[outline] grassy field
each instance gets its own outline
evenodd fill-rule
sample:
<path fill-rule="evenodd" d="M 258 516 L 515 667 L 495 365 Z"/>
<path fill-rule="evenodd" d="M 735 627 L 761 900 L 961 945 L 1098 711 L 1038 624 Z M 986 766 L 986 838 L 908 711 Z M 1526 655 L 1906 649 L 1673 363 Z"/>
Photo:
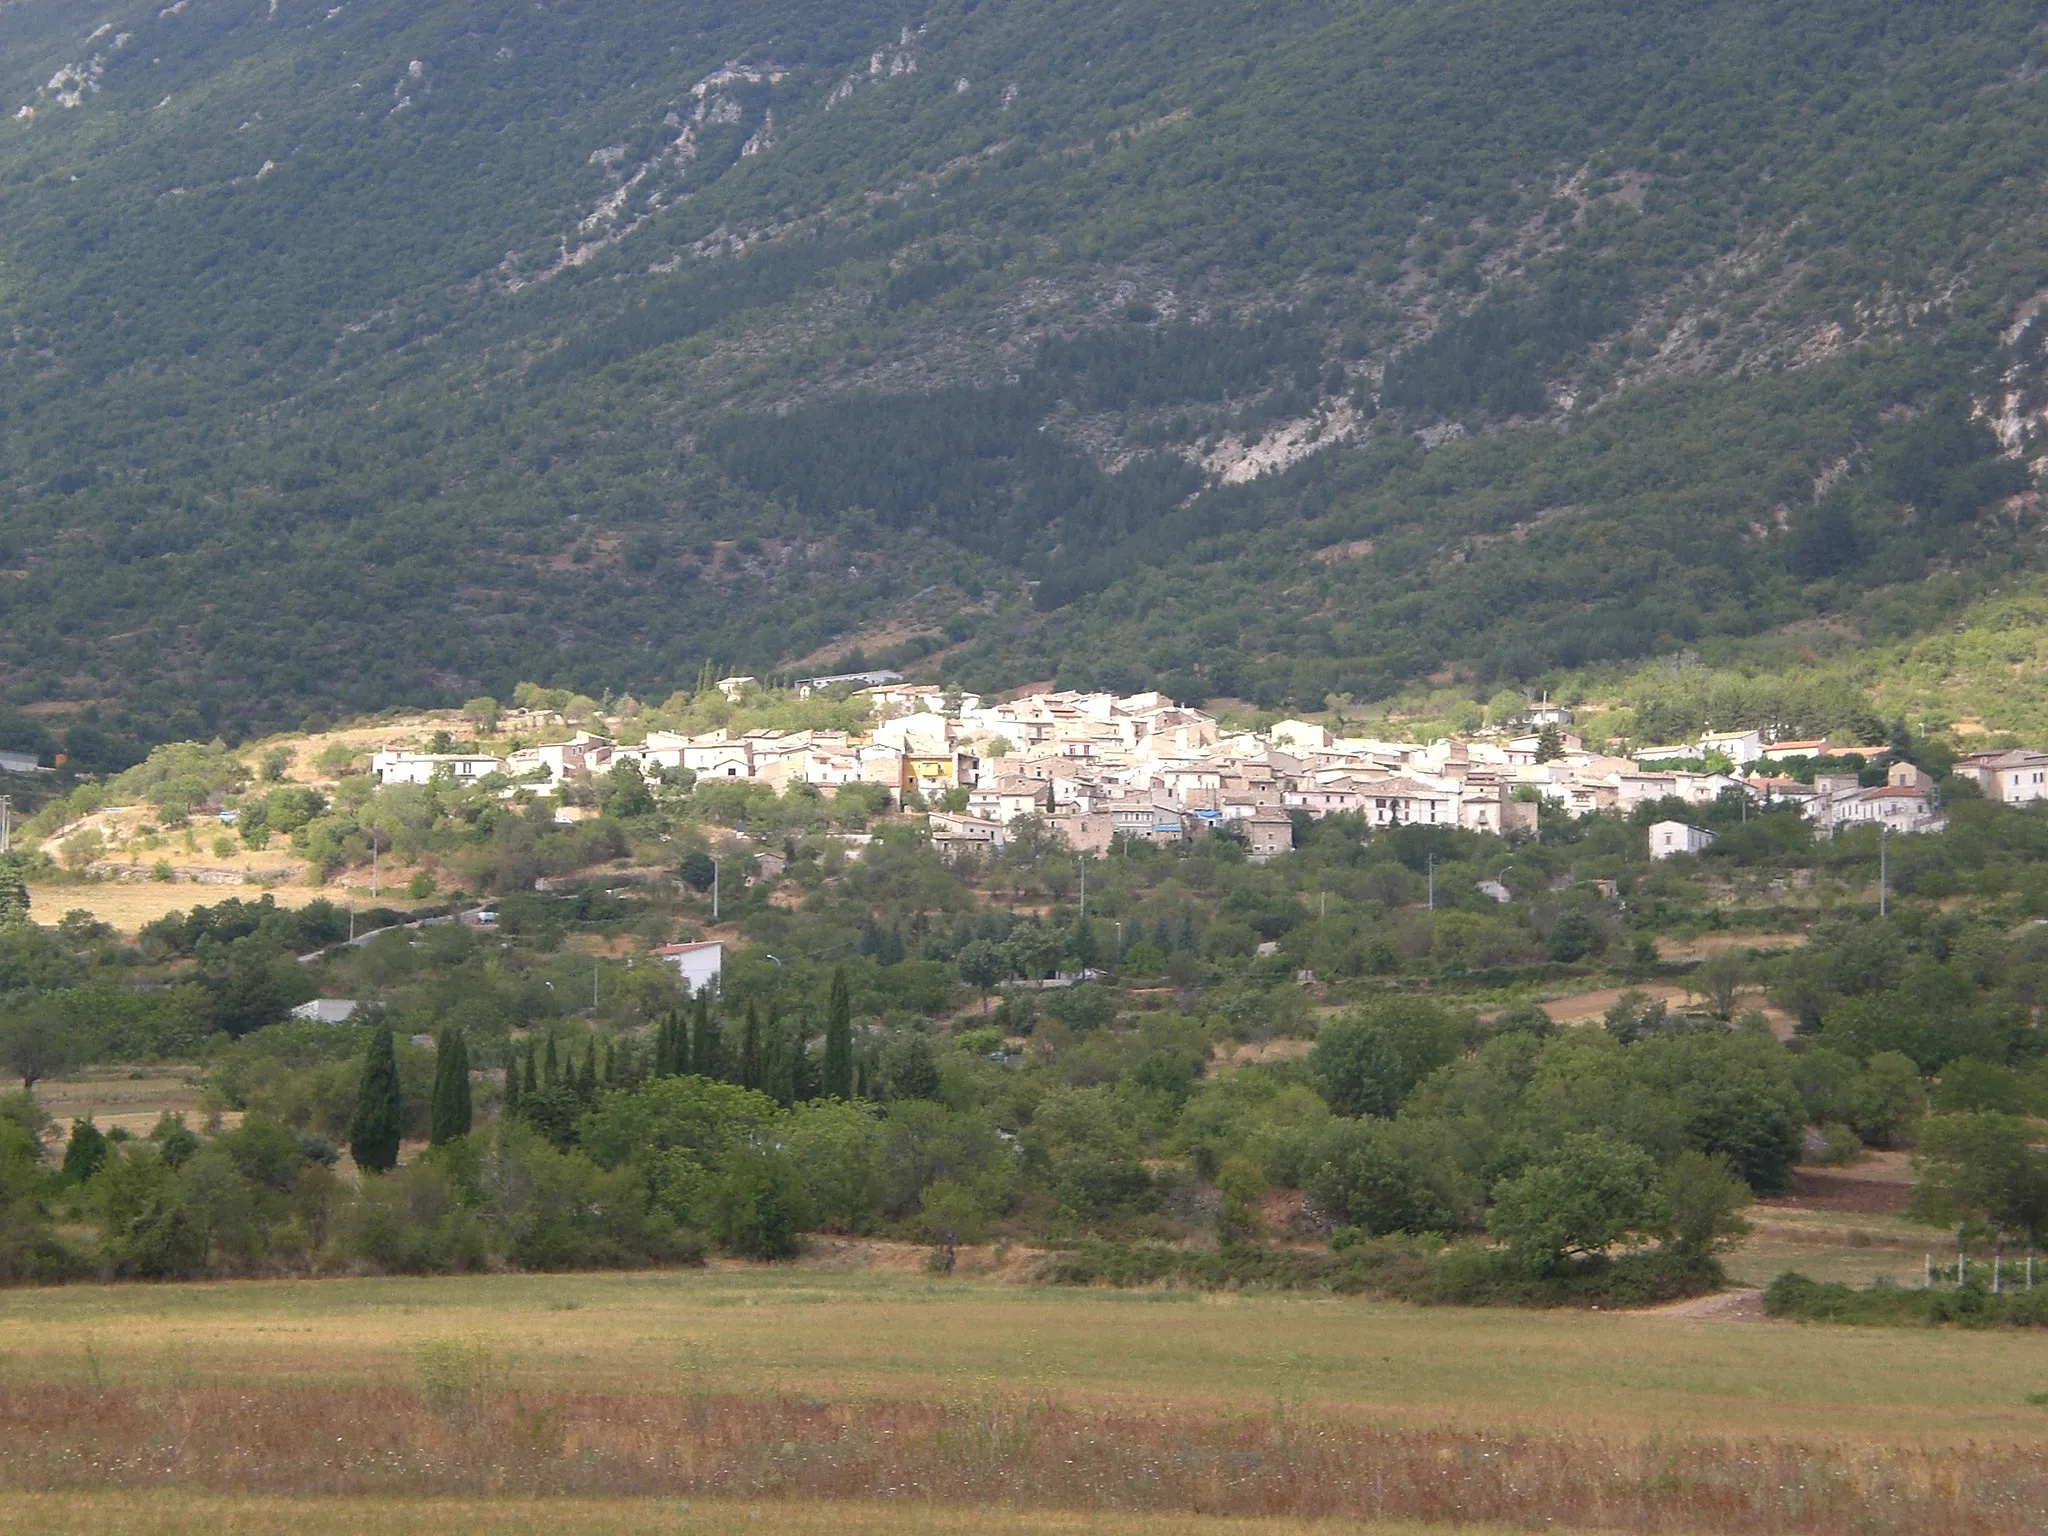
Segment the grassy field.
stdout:
<path fill-rule="evenodd" d="M 1295 1297 L 1067 1291 L 889 1275 L 730 1267 L 694 1273 L 252 1282 L 0 1292 L 0 1528 L 37 1530 L 360 1529 L 372 1518 L 437 1531 L 459 1518 L 451 1498 L 493 1499 L 464 1530 L 779 1530 L 1250 1531 L 1363 1529 L 1341 1519 L 1725 1533 L 1950 1531 L 2019 1536 L 2048 1511 L 2048 1383 L 2048 1347 L 2015 1335 L 1826 1328 L 1663 1315 L 1466 1311 Z"/>
<path fill-rule="evenodd" d="M 62 1080 L 46 1079 L 37 1084 L 37 1097 L 63 1136 L 74 1119 L 90 1118 L 102 1132 L 120 1127 L 137 1136 L 147 1136 L 165 1111 L 181 1112 L 197 1127 L 202 1074 L 197 1066 L 166 1065 L 146 1068 L 113 1067 L 87 1070 Z M 20 1080 L 0 1074 L 0 1093 L 17 1089 Z M 224 1123 L 235 1123 L 240 1113 L 224 1116 Z"/>
<path fill-rule="evenodd" d="M 2048 1415 L 2024 1399 L 2048 1388 L 2048 1344 L 2005 1336 L 1694 1323 L 1656 1316 L 1418 1308 L 1326 1298 L 1055 1290 L 883 1275 L 732 1267 L 705 1272 L 79 1287 L 0 1293 L 0 1369 L 6 1381 L 149 1388 L 169 1380 L 209 1386 L 392 1388 L 414 1383 L 420 1348 L 434 1341 L 480 1341 L 514 1388 L 554 1392 L 755 1392 L 825 1399 L 945 1401 L 995 1390 L 1028 1392 L 1078 1407 L 1267 1413 L 1278 1403 L 1370 1422 L 1514 1432 L 1570 1429 L 1605 1435 L 1813 1436 L 1934 1446 L 2040 1437 Z"/>
<path fill-rule="evenodd" d="M 298 907 L 322 896 L 346 907 L 352 898 L 360 908 L 372 905 L 368 891 L 355 892 L 342 888 L 289 884 L 272 886 L 195 884 L 190 882 L 124 881 L 95 881 L 86 883 L 30 884 L 31 912 L 37 922 L 53 927 L 71 910 L 84 910 L 131 937 L 145 924 L 174 910 L 187 911 L 198 905 L 212 905 L 233 897 L 252 902 L 269 893 L 281 907 Z"/>
<path fill-rule="evenodd" d="M 1443 1528 L 1413 1523 L 1244 1519 L 1138 1513 L 927 1507 L 867 1503 L 773 1500 L 509 1498 L 379 1500 L 373 1516 L 384 1528 L 427 1536 L 494 1536 L 547 1531 L 553 1536 L 626 1536 L 630 1533 L 674 1533 L 681 1536 L 933 1536 L 971 1531 L 980 1536 L 1420 1536 Z M 58 1536 L 127 1536 L 131 1533 L 225 1536 L 291 1531 L 302 1536 L 354 1536 L 364 1529 L 365 1507 L 355 1500 L 227 1497 L 152 1492 L 136 1494 L 0 1494 L 0 1528 Z M 1505 1536 L 1511 1527 L 1471 1527 L 1472 1536 Z"/>

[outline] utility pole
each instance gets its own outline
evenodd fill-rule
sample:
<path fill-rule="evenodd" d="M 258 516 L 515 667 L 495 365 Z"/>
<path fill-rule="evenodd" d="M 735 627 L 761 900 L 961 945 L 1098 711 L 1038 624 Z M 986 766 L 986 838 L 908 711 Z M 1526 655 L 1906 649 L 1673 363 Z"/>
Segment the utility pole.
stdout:
<path fill-rule="evenodd" d="M 1084 923 L 1086 919 L 1086 860 L 1085 855 L 1077 861 L 1079 869 L 1080 881 L 1079 908 L 1079 918 Z"/>
<path fill-rule="evenodd" d="M 11 796 L 0 795 L 0 854 L 11 853 Z"/>
<path fill-rule="evenodd" d="M 1434 869 L 1437 856 L 1433 853 L 1429 853 L 1426 860 L 1428 887 L 1428 910 L 1434 911 Z"/>
<path fill-rule="evenodd" d="M 720 862 L 714 857 L 713 914 L 714 923 L 718 922 L 720 909 Z"/>
<path fill-rule="evenodd" d="M 372 837 L 372 858 L 373 876 L 372 890 L 373 900 L 379 896 L 379 868 L 378 859 L 379 851 L 377 837 L 373 830 Z"/>
<path fill-rule="evenodd" d="M 595 1014 L 599 1004 L 599 985 L 600 967 L 598 962 L 593 959 L 593 970 L 592 1009 Z"/>

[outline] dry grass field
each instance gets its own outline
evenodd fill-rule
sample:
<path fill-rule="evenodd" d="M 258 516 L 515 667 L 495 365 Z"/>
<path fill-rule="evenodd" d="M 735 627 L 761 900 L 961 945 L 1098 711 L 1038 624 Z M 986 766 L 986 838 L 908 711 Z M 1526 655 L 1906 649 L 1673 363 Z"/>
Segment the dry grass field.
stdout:
<path fill-rule="evenodd" d="M 2048 1347 L 2014 1335 L 1822 1328 L 1677 1315 L 1436 1310 L 1323 1298 L 1070 1291 L 893 1275 L 733 1267 L 695 1273 L 259 1282 L 14 1291 L 0 1305 L 0 1526 L 15 1530 L 360 1529 L 417 1508 L 419 1530 L 443 1528 L 435 1498 L 502 1498 L 463 1529 L 770 1529 L 1100 1531 L 1309 1530 L 1341 1518 L 1663 1531 L 2021 1533 L 2048 1514 L 2048 1411 L 2027 1400 L 2048 1388 Z"/>
<path fill-rule="evenodd" d="M 233 897 L 252 902 L 269 893 L 281 907 L 298 907 L 322 896 L 346 907 L 352 898 L 362 908 L 372 904 L 367 890 L 359 892 L 339 887 L 316 887 L 299 884 L 268 885 L 202 884 L 183 881 L 99 881 L 75 884 L 31 884 L 31 913 L 37 922 L 53 927 L 71 910 L 84 910 L 131 938 L 145 924 L 174 910 L 187 912 L 195 906 L 215 904 Z"/>
<path fill-rule="evenodd" d="M 504 1499 L 379 1499 L 373 1518 L 384 1529 L 431 1536 L 518 1536 L 544 1531 L 559 1536 L 926 1536 L 971 1532 L 978 1536 L 1422 1536 L 1442 1528 L 1409 1522 L 1297 1521 L 1138 1513 L 1056 1511 L 788 1500 L 510 1498 Z M 355 1500 L 227 1497 L 161 1492 L 116 1494 L 0 1494 L 0 1529 L 48 1536 L 249 1536 L 288 1531 L 303 1536 L 356 1536 L 365 1529 L 366 1507 Z M 1471 1527 L 1472 1536 L 1506 1536 L 1512 1527 Z"/>
<path fill-rule="evenodd" d="M 120 1127 L 137 1136 L 147 1136 L 165 1111 L 183 1113 L 196 1126 L 202 1074 L 198 1067 L 169 1065 L 153 1068 L 93 1068 L 62 1080 L 45 1079 L 37 1084 L 37 1096 L 62 1136 L 74 1119 L 90 1118 L 102 1132 Z M 19 1088 L 19 1080 L 0 1074 L 0 1093 Z"/>

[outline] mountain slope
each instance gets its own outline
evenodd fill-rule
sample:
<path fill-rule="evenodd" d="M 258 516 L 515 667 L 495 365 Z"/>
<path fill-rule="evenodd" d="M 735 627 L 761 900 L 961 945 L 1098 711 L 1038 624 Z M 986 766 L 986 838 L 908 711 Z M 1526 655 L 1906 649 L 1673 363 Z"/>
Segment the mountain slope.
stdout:
<path fill-rule="evenodd" d="M 2031 7 L 1565 3 L 967 4 L 546 5 L 198 0 L 134 7 L 22 0 L 0 44 L 0 432 L 0 669 L 15 700 L 97 701 L 101 726 L 137 738 L 507 688 L 516 677 L 664 692 L 710 654 L 757 671 L 863 646 L 985 688 L 1041 676 L 1309 705 L 1453 674 L 1480 684 L 1771 628 L 1948 570 L 1945 604 L 2033 557 L 2040 540 L 2024 459 L 2039 427 L 2048 43 Z"/>

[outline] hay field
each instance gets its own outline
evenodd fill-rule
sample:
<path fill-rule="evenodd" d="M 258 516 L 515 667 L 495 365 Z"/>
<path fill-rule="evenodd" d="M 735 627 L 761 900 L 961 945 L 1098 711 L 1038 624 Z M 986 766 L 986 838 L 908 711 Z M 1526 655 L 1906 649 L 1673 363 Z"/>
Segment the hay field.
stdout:
<path fill-rule="evenodd" d="M 269 893 L 281 907 L 299 907 L 323 896 L 345 907 L 353 897 L 361 907 L 372 905 L 367 891 L 353 892 L 334 886 L 205 884 L 182 881 L 97 881 L 74 884 L 30 884 L 31 913 L 37 923 L 54 927 L 70 910 L 83 909 L 131 938 L 144 925 L 174 910 L 187 912 L 195 906 L 215 904 L 232 897 L 252 902 Z"/>
<path fill-rule="evenodd" d="M 729 1266 L 701 1272 L 75 1287 L 0 1295 L 0 1473 L 3 1527 L 39 1529 L 351 1529 L 399 1500 L 506 1499 L 482 1529 L 530 1529 L 518 1499 L 559 1496 L 562 1529 L 766 1529 L 1099 1531 L 1356 1529 L 1315 1523 L 1349 1518 L 1724 1533 L 1948 1531 L 2017 1536 L 2048 1510 L 2048 1412 L 2027 1398 L 2048 1389 L 2048 1350 L 2015 1335 L 1841 1329 L 1657 1315 L 1459 1311 L 1321 1298 L 1064 1291 L 908 1276 Z M 1196 1514 L 1294 1523 L 1237 1526 L 1167 1520 Z M 82 1504 L 21 1502 L 27 1493 L 90 1495 Z M 664 1525 L 681 1499 L 702 1523 Z M 278 1505 L 311 1494 L 343 1502 Z"/>
<path fill-rule="evenodd" d="M 2048 1517 L 2048 1412 L 2027 1399 L 2048 1389 L 2048 1351 L 2014 1335 L 1806 1327 L 1694 1317 L 1422 1309 L 1327 1298 L 1053 1290 L 908 1276 L 729 1266 L 705 1272 L 121 1286 L 0 1291 L 0 1528 L 11 1530 L 358 1530 L 397 1519 L 424 1530 L 725 1530 L 1217 1532 L 1495 1528 L 1894 1536 L 1929 1530 L 2020 1536 Z"/>
<path fill-rule="evenodd" d="M 1443 1528 L 1412 1523 L 1239 1519 L 1181 1515 L 935 1507 L 793 1500 L 506 1498 L 378 1500 L 373 1517 L 381 1527 L 426 1536 L 528 1536 L 543 1529 L 555 1536 L 835 1536 L 937 1536 L 971 1532 L 979 1536 L 1427 1536 Z M 364 1529 L 365 1506 L 349 1499 L 241 1498 L 159 1492 L 108 1495 L 0 1493 L 0 1529 L 64 1536 L 185 1536 L 250 1536 L 287 1531 L 303 1536 L 355 1536 Z M 1472 1527 L 1469 1536 L 1508 1536 L 1510 1527 Z"/>
<path fill-rule="evenodd" d="M 202 1075 L 197 1068 L 167 1065 L 153 1068 L 95 1068 L 61 1079 L 44 1079 L 37 1084 L 37 1096 L 62 1138 L 73 1119 L 90 1118 L 102 1132 L 119 1127 L 139 1137 L 147 1136 L 165 1111 L 183 1113 L 196 1128 Z M 0 1073 L 0 1092 L 18 1090 L 19 1080 Z M 239 1111 L 223 1117 L 223 1123 L 239 1123 Z"/>
<path fill-rule="evenodd" d="M 518 1387 L 552 1391 L 674 1392 L 685 1381 L 705 1390 L 784 1393 L 839 1400 L 938 1399 L 1000 1387 L 1092 1407 L 1139 1408 L 1164 1403 L 1228 1413 L 1267 1412 L 1276 1403 L 1408 1425 L 1617 1434 L 1815 1435 L 1936 1446 L 2044 1435 L 2048 1414 L 2024 1399 L 2048 1388 L 2048 1343 L 2020 1335 L 1685 1323 L 1656 1315 L 1414 1307 L 1321 1297 L 1072 1290 L 733 1265 L 699 1272 L 352 1279 L 37 1289 L 0 1292 L 0 1356 L 8 1382 L 150 1384 L 170 1370 L 213 1385 L 388 1387 L 412 1382 L 419 1348 L 434 1340 L 484 1341 Z"/>

